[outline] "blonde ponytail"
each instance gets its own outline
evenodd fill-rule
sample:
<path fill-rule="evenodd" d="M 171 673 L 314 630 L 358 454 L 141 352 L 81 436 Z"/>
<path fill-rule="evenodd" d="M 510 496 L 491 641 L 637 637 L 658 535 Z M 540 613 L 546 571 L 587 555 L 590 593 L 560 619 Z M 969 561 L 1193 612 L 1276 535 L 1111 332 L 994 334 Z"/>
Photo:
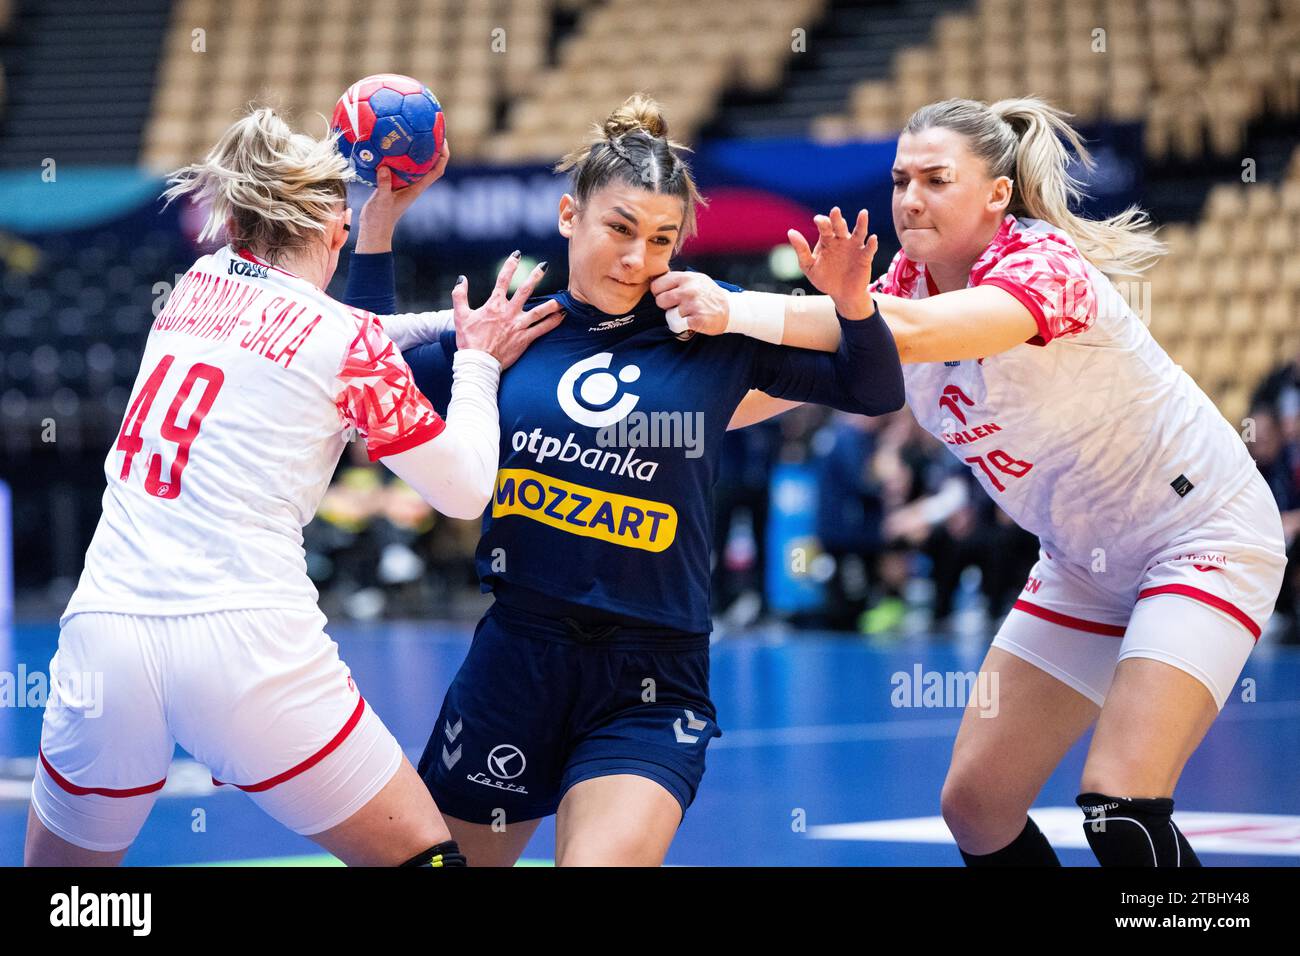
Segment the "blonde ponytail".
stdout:
<path fill-rule="evenodd" d="M 262 256 L 307 245 L 314 233 L 324 234 L 328 220 L 346 200 L 346 181 L 350 174 L 347 162 L 337 151 L 332 137 L 320 140 L 293 131 L 272 109 L 257 108 L 231 126 L 202 161 L 177 170 L 168 180 L 169 188 L 162 194 L 168 203 L 184 195 L 210 204 L 210 211 L 199 238 L 201 242 L 227 231 L 231 245 L 246 246 Z"/>
<path fill-rule="evenodd" d="M 985 161 L 992 177 L 1007 176 L 1013 181 L 1013 194 L 1008 211 L 1017 217 L 1038 219 L 1058 227 L 1068 234 L 1085 257 L 1102 272 L 1111 276 L 1140 275 L 1168 251 L 1154 233 L 1148 215 L 1135 205 L 1105 220 L 1088 220 L 1073 213 L 1069 206 L 1085 197 L 1081 183 L 1068 174 L 1071 150 L 1085 169 L 1095 169 L 1095 163 L 1076 131 L 1065 120 L 1071 115 L 1035 97 L 1000 100 L 990 106 L 973 100 L 951 99 L 924 106 L 911 116 L 903 131 L 914 134 L 930 127 L 950 128 L 966 137 L 972 153 Z"/>

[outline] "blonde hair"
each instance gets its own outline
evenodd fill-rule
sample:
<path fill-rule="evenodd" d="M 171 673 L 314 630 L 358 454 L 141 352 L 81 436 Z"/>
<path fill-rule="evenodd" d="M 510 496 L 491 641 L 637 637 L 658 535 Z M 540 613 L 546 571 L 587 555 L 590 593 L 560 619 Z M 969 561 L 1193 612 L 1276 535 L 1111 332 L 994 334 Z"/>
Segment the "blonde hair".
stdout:
<path fill-rule="evenodd" d="M 556 172 L 570 171 L 575 201 L 580 210 L 592 195 L 609 182 L 617 180 L 655 192 L 676 196 L 684 202 L 684 221 L 677 240 L 677 247 L 697 231 L 696 209 L 707 204 L 698 190 L 686 161 L 678 152 L 691 152 L 685 145 L 667 138 L 668 127 L 660 105 L 652 98 L 640 92 L 629 97 L 600 124 L 593 124 L 587 143 L 568 153 L 554 168 Z"/>
<path fill-rule="evenodd" d="M 948 128 L 964 136 L 972 153 L 984 161 L 992 177 L 1007 176 L 1013 181 L 1013 194 L 1008 211 L 1013 215 L 1041 220 L 1064 230 L 1087 259 L 1107 275 L 1139 275 L 1169 250 L 1156 236 L 1146 212 L 1134 205 L 1105 220 L 1089 220 L 1071 213 L 1070 204 L 1084 198 L 1082 184 L 1069 175 L 1067 142 L 1085 169 L 1095 169 L 1095 163 L 1076 131 L 1065 120 L 1071 115 L 1037 98 L 1004 99 L 989 105 L 968 99 L 949 99 L 922 107 L 911 116 L 902 132 L 915 134 L 932 127 Z"/>
<path fill-rule="evenodd" d="M 227 231 L 229 244 L 248 247 L 258 253 L 306 246 L 316 232 L 324 235 L 328 219 L 346 199 L 346 181 L 351 175 L 347 161 L 337 151 L 333 136 L 320 140 L 293 131 L 272 109 L 262 106 L 235 122 L 201 162 L 180 168 L 170 176 L 163 196 L 168 203 L 184 195 L 210 203 L 210 211 L 199 238 L 201 242 Z"/>

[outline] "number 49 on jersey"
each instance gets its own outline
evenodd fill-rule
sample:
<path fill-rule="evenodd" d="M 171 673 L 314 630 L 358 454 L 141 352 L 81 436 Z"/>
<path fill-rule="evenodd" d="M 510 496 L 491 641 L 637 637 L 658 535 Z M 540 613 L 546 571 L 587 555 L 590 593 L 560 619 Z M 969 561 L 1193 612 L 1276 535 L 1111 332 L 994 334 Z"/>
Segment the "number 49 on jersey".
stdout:
<path fill-rule="evenodd" d="M 151 456 L 145 482 L 145 491 L 156 498 L 175 499 L 181 494 L 183 472 L 188 462 L 191 447 L 224 382 L 224 373 L 217 367 L 203 363 L 197 363 L 190 367 L 170 404 L 159 428 L 160 438 L 177 446 L 166 480 L 162 479 L 163 455 L 161 451 Z M 143 430 L 151 409 L 175 361 L 175 355 L 165 355 L 149 376 L 127 410 L 114 450 L 124 452 L 120 476 L 121 481 L 129 480 L 134 457 L 144 446 Z M 183 425 L 176 421 L 199 382 L 203 390 L 196 404 Z"/>

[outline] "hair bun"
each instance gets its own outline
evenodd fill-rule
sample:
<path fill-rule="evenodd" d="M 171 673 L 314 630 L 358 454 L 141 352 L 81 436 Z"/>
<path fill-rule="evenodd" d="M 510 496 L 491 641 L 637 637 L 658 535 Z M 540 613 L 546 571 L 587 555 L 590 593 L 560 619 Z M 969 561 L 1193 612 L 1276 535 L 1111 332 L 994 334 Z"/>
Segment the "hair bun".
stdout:
<path fill-rule="evenodd" d="M 668 126 L 660 106 L 655 100 L 644 94 L 636 93 L 626 99 L 621 105 L 611 112 L 604 122 L 602 130 L 606 139 L 611 140 L 627 133 L 642 130 L 653 137 L 662 138 L 667 134 Z"/>

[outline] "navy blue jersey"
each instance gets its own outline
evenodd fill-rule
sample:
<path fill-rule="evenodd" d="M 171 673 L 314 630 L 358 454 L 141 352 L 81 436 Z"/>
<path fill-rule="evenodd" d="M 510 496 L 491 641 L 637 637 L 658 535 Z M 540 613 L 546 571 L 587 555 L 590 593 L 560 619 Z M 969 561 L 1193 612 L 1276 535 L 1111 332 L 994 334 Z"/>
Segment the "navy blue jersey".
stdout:
<path fill-rule="evenodd" d="M 560 326 L 534 343 L 502 377 L 498 399 L 501 425 L 500 469 L 475 558 L 484 591 L 503 585 L 643 622 L 696 633 L 710 630 L 709 594 L 712 494 L 728 422 L 746 392 L 756 387 L 776 397 L 815 402 L 862 414 L 883 414 L 903 404 L 902 374 L 893 337 L 878 314 L 858 323 L 841 320 L 842 345 L 835 354 L 781 347 L 738 335 L 675 337 L 649 293 L 626 315 L 606 315 L 565 291 L 556 294 L 566 313 Z M 404 352 L 420 388 L 440 411 L 447 409 L 453 332 L 440 341 Z M 371 289 L 360 299 L 373 306 L 387 303 Z"/>

